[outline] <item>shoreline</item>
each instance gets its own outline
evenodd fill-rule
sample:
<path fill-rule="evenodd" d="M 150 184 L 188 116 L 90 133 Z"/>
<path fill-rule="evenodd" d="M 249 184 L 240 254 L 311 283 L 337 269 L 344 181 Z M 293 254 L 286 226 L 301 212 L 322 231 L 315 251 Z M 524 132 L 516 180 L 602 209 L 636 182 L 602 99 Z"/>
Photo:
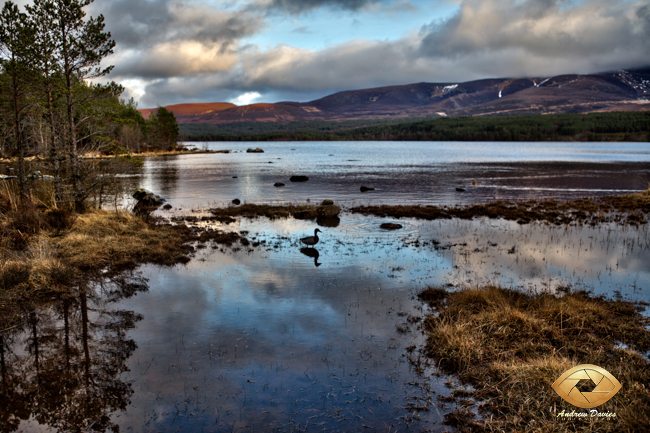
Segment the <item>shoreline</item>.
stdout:
<path fill-rule="evenodd" d="M 81 159 L 112 159 L 122 157 L 132 158 L 145 157 L 166 156 L 170 156 L 194 154 L 203 154 L 226 153 L 221 151 L 198 149 L 193 150 L 185 149 L 180 150 L 164 151 L 135 152 L 113 155 L 103 155 L 98 152 L 90 152 L 81 156 Z M 10 164 L 17 161 L 17 157 L 11 158 L 0 158 L 0 163 Z M 46 160 L 37 156 L 30 156 L 25 158 L 25 161 L 36 161 L 45 162 Z"/>

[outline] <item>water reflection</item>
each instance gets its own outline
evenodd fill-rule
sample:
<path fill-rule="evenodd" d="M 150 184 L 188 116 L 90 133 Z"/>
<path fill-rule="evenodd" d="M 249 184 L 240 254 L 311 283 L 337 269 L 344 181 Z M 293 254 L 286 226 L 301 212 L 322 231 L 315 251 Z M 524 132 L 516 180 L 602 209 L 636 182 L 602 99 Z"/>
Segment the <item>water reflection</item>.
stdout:
<path fill-rule="evenodd" d="M 444 385 L 448 378 L 436 375 L 435 365 L 419 369 L 417 348 L 425 341 L 418 329 L 424 308 L 413 296 L 426 285 L 477 285 L 489 283 L 540 291 L 568 285 L 612 297 L 650 301 L 650 234 L 647 227 L 607 225 L 596 227 L 525 225 L 499 220 L 400 221 L 402 230 L 388 232 L 379 228 L 384 219 L 342 214 L 340 226 L 329 228 L 315 249 L 304 247 L 299 238 L 313 230 L 313 222 L 301 220 L 242 220 L 230 225 L 228 230 L 248 230 L 247 238 L 258 247 L 225 249 L 209 242 L 188 265 L 169 268 L 143 266 L 140 274 L 89 285 L 72 297 L 44 309 L 26 312 L 19 328 L 3 333 L 0 347 L 3 387 L 0 417 L 2 431 L 39 430 L 38 424 L 51 426 L 60 431 L 127 429 L 138 431 L 266 431 L 331 430 L 346 431 L 381 430 L 444 431 L 440 415 L 454 408 L 435 398 L 449 392 Z"/>
<path fill-rule="evenodd" d="M 339 226 L 340 222 L 340 218 L 337 216 L 318 216 L 316 221 L 319 226 L 326 227 L 332 227 L 334 228 Z"/>
<path fill-rule="evenodd" d="M 323 263 L 318 263 L 319 256 L 320 256 L 319 252 L 316 248 L 304 247 L 300 249 L 300 252 L 305 255 L 314 259 L 314 265 L 317 267 L 321 265 Z"/>
<path fill-rule="evenodd" d="M 153 177 L 153 182 L 160 190 L 160 195 L 166 198 L 174 196 L 176 193 L 178 183 L 180 178 L 178 164 L 178 160 L 173 157 L 163 157 L 164 163 L 159 170 L 156 171 Z"/>
<path fill-rule="evenodd" d="M 135 341 L 125 335 L 144 317 L 136 312 L 111 308 L 116 302 L 147 290 L 145 282 L 137 276 L 122 276 L 109 281 L 78 287 L 75 293 L 48 307 L 22 312 L 22 319 L 0 335 L 0 368 L 2 379 L 2 392 L 0 396 L 0 431 L 6 432 L 35 429 L 37 424 L 48 426 L 60 431 L 116 431 L 120 428 L 111 418 L 112 414 L 126 409 L 134 392 L 130 383 L 122 379 L 121 374 L 128 371 L 127 361 L 137 347 Z"/>

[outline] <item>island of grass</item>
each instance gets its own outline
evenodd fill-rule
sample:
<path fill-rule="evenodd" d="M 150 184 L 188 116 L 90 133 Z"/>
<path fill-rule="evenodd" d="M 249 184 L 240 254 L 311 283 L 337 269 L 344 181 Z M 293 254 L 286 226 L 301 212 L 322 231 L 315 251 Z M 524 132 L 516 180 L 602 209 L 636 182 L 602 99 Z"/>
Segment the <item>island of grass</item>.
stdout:
<path fill-rule="evenodd" d="M 582 292 L 572 292 L 567 288 L 557 294 L 524 292 L 489 286 L 450 291 L 444 288 L 429 288 L 418 296 L 432 307 L 432 313 L 423 320 L 428 339 L 424 352 L 442 371 L 456 375 L 462 384 L 472 386 L 471 390 L 458 389 L 440 400 L 457 403 L 458 408 L 446 416 L 444 422 L 466 432 L 524 431 L 531 432 L 646 432 L 650 423 L 650 361 L 647 356 L 650 346 L 650 319 L 642 314 L 643 306 L 619 300 L 609 300 Z M 589 412 L 566 403 L 551 386 L 564 372 L 580 364 L 592 364 L 605 369 L 618 379 L 623 388 L 612 399 L 597 408 L 598 413 L 617 414 L 611 417 L 563 417 L 561 413 Z M 478 404 L 478 419 L 471 408 Z"/>

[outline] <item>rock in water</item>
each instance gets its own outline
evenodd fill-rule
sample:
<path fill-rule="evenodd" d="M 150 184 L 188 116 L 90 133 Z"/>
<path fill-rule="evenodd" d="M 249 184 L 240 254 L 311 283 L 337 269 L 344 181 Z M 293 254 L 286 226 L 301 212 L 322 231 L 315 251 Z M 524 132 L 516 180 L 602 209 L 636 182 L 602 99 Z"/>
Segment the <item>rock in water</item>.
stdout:
<path fill-rule="evenodd" d="M 382 223 L 380 227 L 384 229 L 391 230 L 395 230 L 403 228 L 403 226 L 399 224 L 391 223 Z"/>
<path fill-rule="evenodd" d="M 290 181 L 293 182 L 306 182 L 310 179 L 306 176 L 300 175 L 295 175 L 290 177 Z"/>
<path fill-rule="evenodd" d="M 233 201 L 232 199 L 232 203 L 235 205 L 240 205 L 241 203 L 242 202 L 238 199 L 234 199 Z"/>
<path fill-rule="evenodd" d="M 457 189 L 456 187 L 456 191 L 459 192 L 466 192 L 466 189 L 458 187 Z"/>
<path fill-rule="evenodd" d="M 370 191 L 374 191 L 375 189 L 370 187 L 362 186 L 361 185 L 360 190 L 362 193 Z"/>
<path fill-rule="evenodd" d="M 150 191 L 145 189 L 138 189 L 133 193 L 132 197 L 138 201 L 137 205 L 147 207 L 157 207 L 163 204 L 165 201 L 164 199 Z"/>
<path fill-rule="evenodd" d="M 261 148 L 257 148 L 253 149 L 254 148 L 248 148 L 246 152 L 249 153 L 264 153 L 264 152 Z"/>
<path fill-rule="evenodd" d="M 276 182 L 274 185 L 274 187 L 284 187 L 285 185 L 284 183 Z"/>
<path fill-rule="evenodd" d="M 317 215 L 320 216 L 327 217 L 331 217 L 338 216 L 341 210 L 340 207 L 336 206 L 332 204 L 333 205 L 322 205 L 317 207 Z"/>

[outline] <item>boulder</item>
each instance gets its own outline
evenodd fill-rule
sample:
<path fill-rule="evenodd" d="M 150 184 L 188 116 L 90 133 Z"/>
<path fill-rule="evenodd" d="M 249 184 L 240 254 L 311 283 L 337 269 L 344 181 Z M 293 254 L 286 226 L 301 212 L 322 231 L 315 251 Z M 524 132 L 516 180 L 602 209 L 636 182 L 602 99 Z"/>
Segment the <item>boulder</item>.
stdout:
<path fill-rule="evenodd" d="M 466 192 L 466 189 L 459 187 L 457 187 L 456 190 L 458 192 Z"/>
<path fill-rule="evenodd" d="M 152 192 L 145 189 L 138 189 L 133 193 L 132 197 L 138 201 L 137 205 L 141 207 L 157 207 L 163 204 L 165 200 Z"/>
<path fill-rule="evenodd" d="M 163 209 L 166 210 L 170 210 L 172 209 L 172 205 L 171 204 L 167 204 L 163 206 Z"/>
<path fill-rule="evenodd" d="M 274 187 L 284 187 L 285 185 L 285 184 L 280 182 L 276 182 L 274 185 Z"/>
<path fill-rule="evenodd" d="M 338 206 L 331 204 L 333 205 L 322 205 L 317 207 L 317 215 L 320 216 L 327 217 L 331 217 L 338 216 L 341 210 Z"/>
<path fill-rule="evenodd" d="M 290 177 L 290 181 L 293 182 L 306 182 L 310 179 L 306 176 L 300 175 L 295 175 Z"/>
<path fill-rule="evenodd" d="M 257 148 L 253 149 L 254 148 L 248 148 L 246 152 L 249 153 L 264 153 L 264 152 L 261 148 Z"/>
<path fill-rule="evenodd" d="M 335 203 L 331 200 L 324 200 L 321 204 L 321 206 L 327 206 L 332 205 Z"/>
<path fill-rule="evenodd" d="M 233 201 L 232 199 L 232 203 L 235 205 L 240 205 L 241 203 L 242 202 L 238 199 L 234 199 Z"/>
<path fill-rule="evenodd" d="M 237 179 L 239 177 L 237 176 L 232 176 L 233 179 Z"/>
<path fill-rule="evenodd" d="M 375 189 L 370 187 L 362 186 L 361 185 L 360 190 L 362 193 L 370 191 L 374 191 Z"/>
<path fill-rule="evenodd" d="M 395 230 L 403 228 L 403 226 L 399 224 L 391 223 L 382 223 L 380 227 L 387 230 Z"/>

